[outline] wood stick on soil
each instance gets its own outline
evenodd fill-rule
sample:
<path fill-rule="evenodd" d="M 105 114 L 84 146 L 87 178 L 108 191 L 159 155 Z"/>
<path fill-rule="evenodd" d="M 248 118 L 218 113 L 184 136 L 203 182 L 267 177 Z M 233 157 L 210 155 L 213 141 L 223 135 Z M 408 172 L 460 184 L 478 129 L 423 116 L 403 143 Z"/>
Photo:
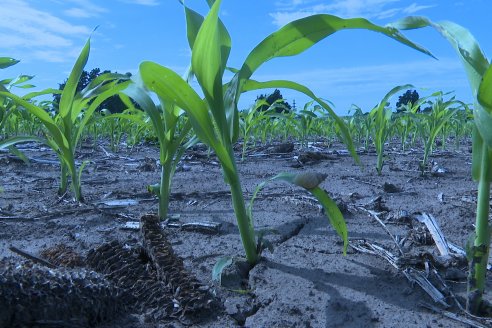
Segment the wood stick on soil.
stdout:
<path fill-rule="evenodd" d="M 48 267 L 53 269 L 57 267 L 56 266 L 49 262 L 39 257 L 22 250 L 19 249 L 13 246 L 10 246 L 9 249 L 13 252 L 26 258 L 36 263 L 41 264 Z"/>

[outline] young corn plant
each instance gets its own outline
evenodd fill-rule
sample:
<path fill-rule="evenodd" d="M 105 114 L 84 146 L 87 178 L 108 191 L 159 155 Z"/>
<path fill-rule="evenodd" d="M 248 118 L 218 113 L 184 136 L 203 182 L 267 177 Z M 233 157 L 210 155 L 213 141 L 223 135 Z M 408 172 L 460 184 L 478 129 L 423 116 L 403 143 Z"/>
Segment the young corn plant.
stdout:
<path fill-rule="evenodd" d="M 250 143 L 253 138 L 253 148 L 255 145 L 257 139 L 255 135 L 259 133 L 261 126 L 266 132 L 265 124 L 267 120 L 271 120 L 273 118 L 267 114 L 271 112 L 270 111 L 275 105 L 284 100 L 280 99 L 270 105 L 265 99 L 258 99 L 252 107 L 248 111 L 244 111 L 240 113 L 240 125 L 241 135 L 243 139 L 241 161 L 244 161 L 249 143 Z M 264 111 L 259 111 L 258 109 L 265 105 L 270 107 Z"/>
<path fill-rule="evenodd" d="M 452 45 L 464 66 L 472 91 L 474 101 L 474 119 L 475 125 L 472 140 L 473 144 L 472 161 L 472 178 L 478 182 L 478 189 L 475 233 L 472 237 L 472 241 L 467 246 L 467 255 L 469 263 L 467 306 L 467 311 L 475 315 L 480 314 L 481 310 L 486 307 L 483 298 L 485 287 L 487 268 L 490 250 L 491 227 L 489 223 L 490 199 L 490 190 L 492 178 L 492 65 L 487 59 L 473 35 L 465 28 L 455 23 L 447 21 L 439 22 L 434 22 L 425 17 L 408 17 L 391 25 L 401 30 L 420 28 L 429 26 L 434 28 Z"/>
<path fill-rule="evenodd" d="M 0 97 L 0 136 L 7 138 L 10 133 L 12 129 L 6 129 L 9 121 L 14 114 L 18 112 L 18 109 L 15 103 L 8 98 Z M 10 78 L 4 79 L 0 81 L 0 91 L 6 92 L 10 92 L 14 88 L 27 89 L 32 88 L 35 86 L 26 82 L 28 82 L 33 79 L 33 76 L 25 75 L 21 75 L 15 78 Z M 19 63 L 19 60 L 14 59 L 9 57 L 0 57 L 0 69 L 5 69 Z"/>
<path fill-rule="evenodd" d="M 378 175 L 382 175 L 382 170 L 384 162 L 384 150 L 385 144 L 390 136 L 392 131 L 393 122 L 392 121 L 392 111 L 387 105 L 389 98 L 402 90 L 412 88 L 412 85 L 407 84 L 407 85 L 398 86 L 389 91 L 380 102 L 369 114 L 369 118 L 372 122 L 372 126 L 373 140 L 377 155 L 377 159 L 376 168 Z"/>
<path fill-rule="evenodd" d="M 190 136 L 191 123 L 185 116 L 183 111 L 174 103 L 163 97 L 158 92 L 157 94 L 161 105 L 155 105 L 152 99 L 144 88 L 145 82 L 137 81 L 122 92 L 126 95 L 130 97 L 147 113 L 158 140 L 160 153 L 159 159 L 161 166 L 161 178 L 158 184 L 149 186 L 149 191 L 156 194 L 159 200 L 158 211 L 159 218 L 163 220 L 167 219 L 172 181 L 177 165 L 187 149 L 193 145 L 198 141 L 194 136 Z M 113 114 L 112 117 L 127 119 L 144 126 L 149 124 L 138 115 L 122 114 Z M 127 104 L 131 106 L 130 100 L 123 98 Z M 180 121 L 185 122 L 179 130 Z"/>
<path fill-rule="evenodd" d="M 368 113 L 363 113 L 362 108 L 352 103 L 352 107 L 349 111 L 349 115 L 352 110 L 354 112 L 348 120 L 349 129 L 351 130 L 351 134 L 356 137 L 359 145 L 364 143 L 364 148 L 366 151 L 369 149 L 369 145 L 371 130 L 372 120 Z"/>
<path fill-rule="evenodd" d="M 198 138 L 214 151 L 221 164 L 225 180 L 231 188 L 232 200 L 241 237 L 247 260 L 253 266 L 258 260 L 260 255 L 256 247 L 253 223 L 247 212 L 233 149 L 239 134 L 239 118 L 237 106 L 240 96 L 244 92 L 269 88 L 287 88 L 306 94 L 327 110 L 333 116 L 341 130 L 345 141 L 354 158 L 358 158 L 346 126 L 343 122 L 323 100 L 317 97 L 308 88 L 292 81 L 278 80 L 263 82 L 251 80 L 251 76 L 263 63 L 276 57 L 291 56 L 301 53 L 331 34 L 344 29 L 365 29 L 379 32 L 425 53 L 429 53 L 400 35 L 396 29 L 377 26 L 364 19 L 343 19 L 329 15 L 315 15 L 292 22 L 268 36 L 252 50 L 241 67 L 227 83 L 223 84 L 224 73 L 231 48 L 231 39 L 227 30 L 218 17 L 221 0 L 214 1 L 209 0 L 210 10 L 205 18 L 185 5 L 187 35 L 192 54 L 191 59 L 193 72 L 204 95 L 203 100 L 190 85 L 176 73 L 170 69 L 152 62 L 144 62 L 140 64 L 139 70 L 143 83 L 147 89 L 157 94 L 164 102 L 174 104 L 186 112 Z M 347 240 L 342 233 L 345 244 Z"/>
<path fill-rule="evenodd" d="M 18 106 L 23 108 L 38 119 L 44 127 L 44 137 L 33 136 L 13 137 L 0 142 L 0 149 L 14 145 L 21 142 L 33 141 L 47 144 L 58 156 L 61 168 L 61 178 L 58 193 L 62 195 L 66 193 L 68 185 L 68 179 L 70 175 L 74 197 L 78 202 L 83 200 L 80 183 L 82 171 L 86 163 L 82 163 L 78 169 L 75 162 L 75 150 L 82 134 L 93 113 L 104 100 L 116 94 L 127 86 L 127 82 L 120 83 L 122 79 L 127 79 L 126 75 L 108 74 L 102 75 L 95 79 L 80 93 L 76 93 L 76 87 L 88 58 L 90 50 L 90 38 L 83 48 L 71 72 L 65 87 L 62 92 L 58 112 L 54 118 L 42 107 L 36 106 L 30 99 L 32 95 L 20 97 L 7 91 L 0 91 L 0 97 L 9 99 Z"/>
<path fill-rule="evenodd" d="M 420 123 L 419 122 L 423 142 L 424 144 L 424 154 L 421 164 L 420 162 L 421 173 L 424 174 L 428 161 L 429 157 L 432 152 L 435 141 L 437 137 L 444 127 L 458 111 L 467 106 L 461 101 L 453 99 L 454 97 L 446 101 L 443 100 L 443 92 L 437 92 L 435 101 L 432 104 L 432 110 L 428 113 L 422 113 L 419 115 Z M 454 105 L 458 105 L 458 107 L 450 108 Z"/>

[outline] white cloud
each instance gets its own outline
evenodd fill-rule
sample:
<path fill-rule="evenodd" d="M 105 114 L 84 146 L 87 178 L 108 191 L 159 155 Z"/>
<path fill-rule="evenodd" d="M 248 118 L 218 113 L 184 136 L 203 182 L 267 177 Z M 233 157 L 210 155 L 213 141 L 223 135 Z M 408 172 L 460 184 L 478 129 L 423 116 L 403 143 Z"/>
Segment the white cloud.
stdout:
<path fill-rule="evenodd" d="M 155 6 L 159 5 L 159 2 L 156 0 L 120 0 L 126 3 L 140 5 L 151 6 Z"/>
<path fill-rule="evenodd" d="M 49 61 L 49 54 L 54 55 L 50 61 L 55 61 L 72 60 L 65 54 L 73 52 L 74 45 L 73 38 L 85 38 L 91 33 L 91 29 L 83 25 L 72 24 L 60 18 L 49 12 L 33 7 L 31 3 L 23 0 L 3 0 L 0 12 L 0 30 L 4 33 L 0 33 L 0 48 L 2 52 L 10 55 L 12 53 L 22 53 L 22 58 L 33 57 Z"/>
<path fill-rule="evenodd" d="M 430 8 L 435 6 L 429 5 L 421 5 L 414 3 L 405 7 L 399 6 L 400 0 L 349 0 L 321 1 L 316 1 L 315 5 L 313 0 L 291 0 L 291 1 L 276 2 L 277 11 L 269 14 L 273 19 L 273 23 L 278 26 L 282 26 L 291 21 L 297 19 L 313 14 L 324 13 L 330 14 L 346 18 L 355 17 L 363 17 L 369 19 L 384 19 L 392 17 L 399 14 L 412 14 L 418 11 Z"/>
<path fill-rule="evenodd" d="M 411 5 L 403 9 L 403 13 L 408 14 L 412 14 L 419 11 L 430 8 L 435 7 L 435 5 L 419 5 L 415 3 L 412 3 Z"/>
<path fill-rule="evenodd" d="M 64 11 L 65 14 L 71 17 L 81 18 L 85 18 L 96 17 L 103 13 L 107 12 L 107 9 L 94 4 L 87 0 L 71 0 L 66 2 L 74 3 L 77 7 L 70 8 Z"/>

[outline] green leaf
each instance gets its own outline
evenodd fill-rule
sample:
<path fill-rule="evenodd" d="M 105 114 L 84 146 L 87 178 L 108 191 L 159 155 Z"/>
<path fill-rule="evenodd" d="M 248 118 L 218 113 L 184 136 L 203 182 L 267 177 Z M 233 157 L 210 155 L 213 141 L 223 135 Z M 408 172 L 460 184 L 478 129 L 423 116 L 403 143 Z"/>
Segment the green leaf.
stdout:
<path fill-rule="evenodd" d="M 391 27 L 382 27 L 374 24 L 363 18 L 359 18 L 345 19 L 330 15 L 324 14 L 318 14 L 299 19 L 290 23 L 268 36 L 262 41 L 251 51 L 240 70 L 240 74 L 241 80 L 250 78 L 260 65 L 271 59 L 276 57 L 291 56 L 301 53 L 328 36 L 338 31 L 346 29 L 365 29 L 381 33 L 402 43 L 426 54 L 433 56 L 430 52 L 423 48 L 415 44 L 402 35 L 399 31 Z"/>
<path fill-rule="evenodd" d="M 246 80 L 242 88 L 242 92 L 250 91 L 254 90 L 272 88 L 283 88 L 295 90 L 308 96 L 324 108 L 334 120 L 340 129 L 342 136 L 344 142 L 354 159 L 357 163 L 361 163 L 356 151 L 355 146 L 346 123 L 340 118 L 328 104 L 328 103 L 319 98 L 308 88 L 296 82 L 283 80 L 275 80 L 263 82 L 260 82 L 252 80 Z"/>
<path fill-rule="evenodd" d="M 212 281 L 217 281 L 220 285 L 221 281 L 221 275 L 224 269 L 229 266 L 233 263 L 233 257 L 229 256 L 225 256 L 218 259 L 214 266 L 212 270 Z"/>
<path fill-rule="evenodd" d="M 37 117 L 45 126 L 49 132 L 50 135 L 58 146 L 61 148 L 64 153 L 69 152 L 70 147 L 68 141 L 59 128 L 56 123 L 47 112 L 43 109 L 34 105 L 31 103 L 11 93 L 5 92 L 0 92 L 0 96 L 2 96 L 10 98 L 19 105 L 23 107 L 27 110 L 33 115 Z"/>
<path fill-rule="evenodd" d="M 478 95 L 477 97 L 480 104 L 487 109 L 488 112 L 492 112 L 492 65 L 489 65 L 488 69 L 486 71 L 483 76 L 482 80 L 479 86 Z"/>
<path fill-rule="evenodd" d="M 4 69 L 8 67 L 12 66 L 20 62 L 20 61 L 13 58 L 7 57 L 0 57 L 0 69 Z"/>
<path fill-rule="evenodd" d="M 187 37 L 190 48 L 191 49 L 193 49 L 193 46 L 197 36 L 199 30 L 204 20 L 204 17 L 195 11 L 186 6 L 185 7 L 185 13 L 187 28 Z"/>
<path fill-rule="evenodd" d="M 143 62 L 140 66 L 140 73 L 143 82 L 147 88 L 158 95 L 162 99 L 171 103 L 175 103 L 179 107 L 187 112 L 193 126 L 195 132 L 201 141 L 215 149 L 217 145 L 217 140 L 214 131 L 214 126 L 205 103 L 186 81 L 185 81 L 175 72 L 167 68 L 152 62 Z"/>
<path fill-rule="evenodd" d="M 331 225 L 342 239 L 344 243 L 343 252 L 345 256 L 348 245 L 348 232 L 344 218 L 335 201 L 333 201 L 319 185 L 327 176 L 323 174 L 311 172 L 305 172 L 296 174 L 283 172 L 259 184 L 255 190 L 248 206 L 248 213 L 252 221 L 252 209 L 255 198 L 261 189 L 263 189 L 266 184 L 272 181 L 277 180 L 285 181 L 304 188 L 310 192 L 321 204 L 323 207 Z"/>
<path fill-rule="evenodd" d="M 227 31 L 224 26 L 219 23 L 218 14 L 220 8 L 221 0 L 217 0 L 213 5 L 210 11 L 203 22 L 198 32 L 192 51 L 192 69 L 208 102 L 216 123 L 223 138 L 230 139 L 230 125 L 227 124 L 225 112 L 222 80 L 231 47 L 231 40 Z"/>
<path fill-rule="evenodd" d="M 90 37 L 86 43 L 81 52 L 71 72 L 64 88 L 61 95 L 59 106 L 59 115 L 63 118 L 67 117 L 71 109 L 77 86 L 84 68 L 87 62 L 89 56 L 90 50 Z"/>
<path fill-rule="evenodd" d="M 5 149 L 17 144 L 22 143 L 29 142 L 33 142 L 46 143 L 46 140 L 42 138 L 34 136 L 19 136 L 17 137 L 13 137 L 8 139 L 2 140 L 0 140 L 0 149 Z"/>
<path fill-rule="evenodd" d="M 390 26 L 403 30 L 420 28 L 429 26 L 434 28 L 444 37 L 449 41 L 459 56 L 465 68 L 466 73 L 474 95 L 476 95 L 482 77 L 489 65 L 489 64 L 478 43 L 470 32 L 461 26 L 455 23 L 447 21 L 439 22 L 435 23 L 425 17 L 419 16 L 408 17 L 391 24 Z"/>
<path fill-rule="evenodd" d="M 90 106 L 85 110 L 83 118 L 76 128 L 77 130 L 75 136 L 73 140 L 73 147 L 75 148 L 86 126 L 91 119 L 95 111 L 104 101 L 113 96 L 116 95 L 130 85 L 130 81 L 120 82 L 115 81 L 110 83 L 110 87 L 105 91 L 94 97 L 90 99 L 91 101 Z M 78 106 L 74 103 L 73 105 L 71 118 L 74 123 L 76 118 L 83 108 L 82 103 Z"/>
<path fill-rule="evenodd" d="M 13 145 L 9 146 L 11 147 L 8 147 L 10 153 L 11 153 L 16 156 L 23 161 L 26 165 L 30 166 L 30 161 L 28 157 L 22 152 L 19 150 Z"/>
<path fill-rule="evenodd" d="M 16 85 L 18 85 L 33 79 L 34 77 L 35 76 L 25 75 L 21 75 L 15 79 L 14 80 L 11 84 L 15 86 Z"/>
<path fill-rule="evenodd" d="M 322 205 L 329 220 L 331 225 L 342 239 L 344 244 L 343 249 L 343 253 L 345 256 L 347 251 L 348 245 L 348 232 L 344 218 L 335 201 L 334 201 L 327 195 L 325 191 L 318 187 L 315 188 L 310 190 L 310 191 L 318 200 Z"/>

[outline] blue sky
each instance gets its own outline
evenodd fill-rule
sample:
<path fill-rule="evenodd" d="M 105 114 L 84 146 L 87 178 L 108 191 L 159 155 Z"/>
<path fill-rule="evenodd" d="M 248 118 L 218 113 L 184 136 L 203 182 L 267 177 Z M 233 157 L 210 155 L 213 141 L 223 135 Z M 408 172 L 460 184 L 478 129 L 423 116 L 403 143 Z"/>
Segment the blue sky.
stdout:
<path fill-rule="evenodd" d="M 191 58 L 186 36 L 183 9 L 177 0 L 2 0 L 0 11 L 0 56 L 10 56 L 22 61 L 16 65 L 0 72 L 0 79 L 23 74 L 36 75 L 33 83 L 40 89 L 55 87 L 67 77 L 79 52 L 95 26 L 100 26 L 92 37 L 92 50 L 86 70 L 97 67 L 114 71 L 136 73 L 138 65 L 142 60 L 151 60 L 183 73 Z M 394 86 L 413 83 L 422 97 L 438 90 L 455 91 L 457 98 L 467 102 L 472 101 L 465 74 L 451 46 L 433 29 L 427 28 L 422 30 L 404 32 L 409 38 L 429 49 L 439 60 L 435 60 L 377 33 L 357 30 L 341 31 L 329 37 L 299 56 L 275 59 L 263 65 L 252 77 L 258 80 L 287 79 L 304 84 L 319 96 L 333 102 L 337 113 L 345 115 L 353 103 L 368 111 Z M 220 15 L 232 37 L 232 51 L 228 66 L 239 67 L 253 47 L 269 34 L 290 21 L 310 14 L 327 13 L 344 17 L 364 17 L 377 24 L 384 25 L 409 15 L 423 15 L 435 21 L 448 20 L 458 23 L 471 30 L 489 59 L 492 53 L 492 39 L 488 33 L 488 15 L 492 10 L 492 2 L 488 0 L 448 1 L 426 0 L 336 0 L 330 1 L 308 0 L 255 0 L 249 1 L 223 0 Z M 298 107 L 302 107 L 308 99 L 296 93 L 282 90 L 283 96 L 291 103 L 295 100 Z M 188 0 L 186 4 L 205 15 L 207 8 L 205 0 Z M 240 105 L 243 109 L 252 104 L 258 93 L 243 95 Z M 390 103 L 397 102 L 395 96 Z"/>

